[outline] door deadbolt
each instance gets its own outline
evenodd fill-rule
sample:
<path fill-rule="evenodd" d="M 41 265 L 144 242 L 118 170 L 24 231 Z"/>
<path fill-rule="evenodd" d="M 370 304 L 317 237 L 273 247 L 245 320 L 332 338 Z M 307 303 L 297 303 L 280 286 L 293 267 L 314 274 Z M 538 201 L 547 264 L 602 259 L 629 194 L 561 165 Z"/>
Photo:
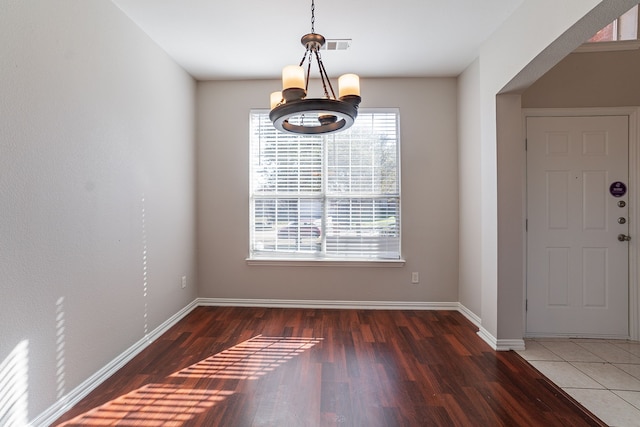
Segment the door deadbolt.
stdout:
<path fill-rule="evenodd" d="M 618 240 L 622 242 L 626 241 L 630 241 L 631 239 L 631 237 L 627 235 L 623 234 L 619 234 L 617 237 Z"/>
<path fill-rule="evenodd" d="M 623 217 L 619 217 L 617 221 L 620 224 L 624 224 L 626 223 L 626 219 Z"/>
<path fill-rule="evenodd" d="M 617 204 L 618 207 L 623 208 L 626 206 L 626 202 L 624 201 L 618 201 Z"/>

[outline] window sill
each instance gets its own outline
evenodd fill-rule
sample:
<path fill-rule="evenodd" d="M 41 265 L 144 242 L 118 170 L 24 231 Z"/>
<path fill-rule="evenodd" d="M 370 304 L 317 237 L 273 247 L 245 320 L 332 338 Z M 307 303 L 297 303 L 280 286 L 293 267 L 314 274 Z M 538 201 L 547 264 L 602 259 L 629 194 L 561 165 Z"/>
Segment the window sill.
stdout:
<path fill-rule="evenodd" d="M 365 260 L 355 259 L 351 260 L 327 259 L 287 259 L 265 258 L 246 258 L 247 265 L 252 266 L 307 267 L 319 267 L 317 266 L 327 267 L 404 267 L 406 262 L 404 259 L 394 260 Z"/>

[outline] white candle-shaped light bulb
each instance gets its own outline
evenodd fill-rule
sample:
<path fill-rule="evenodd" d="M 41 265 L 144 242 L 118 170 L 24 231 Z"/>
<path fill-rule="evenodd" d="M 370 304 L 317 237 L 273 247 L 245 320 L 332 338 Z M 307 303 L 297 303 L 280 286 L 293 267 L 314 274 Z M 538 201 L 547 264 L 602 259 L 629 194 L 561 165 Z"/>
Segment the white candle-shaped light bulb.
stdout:
<path fill-rule="evenodd" d="M 276 92 L 272 92 L 270 96 L 270 108 L 272 109 L 276 107 L 282 100 L 282 94 L 281 90 Z"/>
<path fill-rule="evenodd" d="M 339 91 L 339 97 L 351 95 L 360 96 L 360 91 L 359 76 L 355 74 L 346 74 L 339 77 L 338 81 Z"/>
<path fill-rule="evenodd" d="M 305 84 L 304 69 L 300 66 L 290 65 L 283 68 L 282 75 L 283 90 L 292 88 L 305 89 Z"/>

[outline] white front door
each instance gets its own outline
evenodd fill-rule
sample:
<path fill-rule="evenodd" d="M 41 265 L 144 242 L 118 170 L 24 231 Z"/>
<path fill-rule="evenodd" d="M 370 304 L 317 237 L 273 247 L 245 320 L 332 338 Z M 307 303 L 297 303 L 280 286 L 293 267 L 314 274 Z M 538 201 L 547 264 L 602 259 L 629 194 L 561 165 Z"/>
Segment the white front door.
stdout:
<path fill-rule="evenodd" d="M 629 243 L 624 239 L 629 233 L 628 163 L 629 129 L 628 116 L 594 116 L 590 117 L 528 117 L 526 121 L 527 147 L 527 336 L 542 336 L 627 337 L 629 333 L 629 288 L 628 281 Z"/>

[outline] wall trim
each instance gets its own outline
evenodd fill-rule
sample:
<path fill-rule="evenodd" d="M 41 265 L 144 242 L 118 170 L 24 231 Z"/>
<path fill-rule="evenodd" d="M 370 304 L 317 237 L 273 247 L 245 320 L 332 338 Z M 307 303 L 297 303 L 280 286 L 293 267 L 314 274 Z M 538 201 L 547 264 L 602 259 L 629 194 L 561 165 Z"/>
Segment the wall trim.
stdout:
<path fill-rule="evenodd" d="M 407 310 L 459 310 L 459 302 L 414 302 L 392 301 L 347 301 L 325 300 L 296 300 L 274 299 L 244 299 L 222 298 L 198 298 L 196 301 L 199 306 L 226 306 L 249 307 L 293 308 L 362 309 Z"/>
<path fill-rule="evenodd" d="M 516 351 L 521 350 L 525 350 L 525 343 L 523 339 L 498 339 L 496 338 L 484 328 L 480 326 L 478 333 L 477 333 L 486 343 L 490 345 L 493 350 L 498 351 L 507 351 L 512 350 Z"/>
<path fill-rule="evenodd" d="M 95 389 L 101 384 L 135 357 L 168 330 L 197 307 L 197 300 L 194 300 L 126 350 L 67 394 L 30 422 L 30 426 L 49 426 Z"/>
<path fill-rule="evenodd" d="M 457 303 L 459 304 L 458 311 L 466 317 L 469 321 L 473 323 L 475 327 L 481 328 L 481 318 L 474 313 L 461 303 Z"/>

